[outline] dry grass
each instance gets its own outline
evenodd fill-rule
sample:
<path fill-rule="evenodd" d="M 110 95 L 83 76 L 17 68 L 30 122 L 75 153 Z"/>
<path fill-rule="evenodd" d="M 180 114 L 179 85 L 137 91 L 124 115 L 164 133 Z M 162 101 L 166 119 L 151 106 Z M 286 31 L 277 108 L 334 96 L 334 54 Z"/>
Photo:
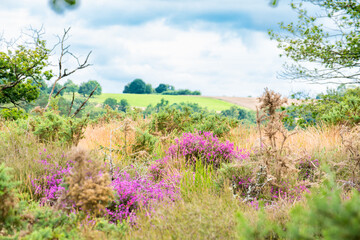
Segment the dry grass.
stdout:
<path fill-rule="evenodd" d="M 115 164 L 119 164 L 124 166 L 130 162 L 141 162 L 147 159 L 153 158 L 145 151 L 134 152 L 133 146 L 136 144 L 136 130 L 139 129 L 144 131 L 148 128 L 149 120 L 151 119 L 142 119 L 135 121 L 128 119 L 121 121 L 114 121 L 100 125 L 89 125 L 85 131 L 84 138 L 80 141 L 78 146 L 85 149 L 97 151 L 104 156 L 106 155 L 109 159 L 110 139 L 111 139 L 112 158 Z M 162 157 L 170 146 L 175 136 L 173 135 L 164 136 L 160 135 L 155 137 L 157 137 L 158 141 L 155 146 L 155 153 L 157 158 Z"/>
<path fill-rule="evenodd" d="M 336 149 L 339 149 L 342 145 L 340 133 L 341 127 L 339 126 L 329 126 L 323 125 L 325 126 L 311 127 L 304 130 L 299 130 L 297 134 L 291 137 L 288 141 L 289 147 L 290 145 L 293 151 L 305 151 L 309 153 L 312 153 L 324 151 L 332 151 Z"/>
<path fill-rule="evenodd" d="M 189 198 L 170 204 L 160 204 L 154 208 L 151 217 L 147 215 L 147 210 L 142 209 L 138 216 L 137 227 L 130 229 L 126 238 L 131 239 L 236 239 L 236 211 L 241 211 L 251 224 L 257 221 L 257 214 L 256 210 L 234 198 L 225 186 L 220 192 L 202 191 L 192 192 Z M 30 175 L 41 174 L 41 167 L 33 161 L 40 159 L 39 152 L 45 149 L 54 156 L 54 161 L 62 161 L 60 156 L 70 150 L 66 147 L 53 143 L 47 144 L 38 142 L 35 136 L 31 133 L 19 134 L 10 126 L 0 121 L 0 163 L 4 162 L 6 166 L 14 169 L 15 179 L 21 181 L 21 192 L 31 192 Z M 326 163 L 336 170 L 338 179 L 346 179 L 351 173 L 349 157 L 341 137 L 341 127 L 324 125 L 303 130 L 299 130 L 288 138 L 285 145 L 286 151 L 299 156 L 308 155 L 314 158 L 318 158 L 320 163 Z M 89 125 L 85 132 L 85 138 L 80 141 L 79 146 L 93 152 L 95 154 L 108 154 L 108 150 L 100 150 L 100 146 L 109 148 L 111 136 L 114 163 L 121 168 L 133 164 L 138 170 L 137 160 L 142 161 L 141 156 L 134 157 L 131 146 L 136 142 L 135 136 L 137 128 L 144 130 L 147 126 L 147 120 L 140 119 L 136 121 L 129 121 L 126 127 L 123 121 L 113 121 L 99 125 Z M 223 138 L 232 142 L 237 146 L 249 150 L 259 146 L 259 135 L 257 127 L 240 125 Z M 288 214 L 294 203 L 280 200 L 274 207 L 267 208 L 266 212 L 271 221 L 278 222 L 284 225 L 288 219 Z M 159 140 L 156 147 L 157 158 L 163 156 L 174 139 L 175 135 L 157 136 Z M 100 238 L 106 238 L 103 233 L 90 229 L 88 233 L 83 234 L 90 236 L 96 232 Z M 143 170 L 147 171 L 148 164 L 142 164 Z M 280 145 L 280 134 L 275 145 Z M 155 156 L 145 156 L 151 160 Z"/>
<path fill-rule="evenodd" d="M 13 169 L 12 173 L 15 181 L 20 181 L 20 192 L 27 192 L 32 194 L 32 189 L 30 176 L 36 177 L 41 175 L 43 172 L 43 168 L 37 161 L 42 158 L 46 158 L 49 153 L 52 160 L 57 162 L 61 165 L 64 159 L 63 155 L 69 150 L 68 147 L 53 143 L 40 143 L 37 138 L 32 133 L 26 132 L 19 133 L 15 127 L 11 125 L 7 125 L 3 124 L 2 126 L 0 138 L 0 163 L 5 163 L 6 166 Z M 39 155 L 41 151 L 42 155 Z"/>
<path fill-rule="evenodd" d="M 244 148 L 249 150 L 253 148 L 257 143 L 259 138 L 258 132 L 255 126 L 245 126 L 241 125 L 236 128 L 232 129 L 231 130 L 228 136 L 223 137 L 233 143 L 234 143 L 234 145 L 239 147 L 240 148 Z"/>
<path fill-rule="evenodd" d="M 344 154 L 344 147 L 342 143 L 340 132 L 341 130 L 341 126 L 325 126 L 311 127 L 304 129 L 297 130 L 297 133 L 289 137 L 286 142 L 286 146 L 289 150 L 297 155 L 300 155 L 306 153 L 310 155 L 319 155 L 319 153 L 329 152 L 333 153 L 336 152 L 340 155 Z M 250 150 L 259 145 L 259 135 L 258 130 L 252 126 L 248 127 L 240 126 L 231 130 L 228 136 L 224 138 L 234 143 L 236 146 Z M 278 144 L 280 141 L 278 138 Z"/>

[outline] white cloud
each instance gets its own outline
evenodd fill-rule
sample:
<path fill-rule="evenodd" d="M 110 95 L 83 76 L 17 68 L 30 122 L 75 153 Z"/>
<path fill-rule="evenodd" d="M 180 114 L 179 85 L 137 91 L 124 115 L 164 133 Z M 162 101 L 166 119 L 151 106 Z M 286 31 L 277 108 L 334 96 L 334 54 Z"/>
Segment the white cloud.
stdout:
<path fill-rule="evenodd" d="M 169 16 L 147 20 L 141 24 L 121 24 L 103 23 L 98 27 L 88 25 L 97 17 L 106 18 L 102 14 L 102 10 L 117 9 L 124 9 L 129 12 L 147 12 L 151 6 L 157 11 L 163 11 L 172 6 L 177 6 L 177 14 L 183 10 L 200 9 L 211 11 L 229 9 L 234 6 L 234 11 L 248 12 L 252 19 L 266 19 L 268 13 L 266 1 L 234 5 L 233 1 L 227 0 L 223 2 L 208 0 L 206 6 L 203 1 L 151 1 L 147 0 L 131 1 L 112 1 L 106 4 L 102 1 L 85 1 L 77 10 L 68 12 L 64 15 L 57 15 L 49 7 L 46 0 L 25 0 L 21 6 L 9 1 L 0 3 L 0 21 L 2 25 L 2 30 L 6 36 L 16 37 L 22 29 L 31 25 L 38 28 L 43 24 L 46 30 L 48 40 L 52 43 L 56 42 L 55 34 L 61 34 L 64 28 L 72 26 L 69 42 L 74 53 L 84 57 L 92 49 L 93 53 L 90 60 L 94 65 L 71 76 L 74 81 L 78 83 L 92 79 L 96 79 L 102 84 L 104 92 L 121 93 L 124 85 L 136 78 L 141 78 L 155 87 L 160 83 L 172 84 L 177 88 L 187 88 L 201 91 L 204 95 L 251 96 L 259 96 L 266 86 L 286 94 L 299 88 L 306 90 L 311 88 L 300 84 L 292 84 L 276 79 L 276 72 L 281 70 L 282 60 L 278 57 L 279 51 L 276 47 L 276 42 L 270 41 L 265 32 L 249 28 L 221 28 L 221 22 L 212 28 L 210 23 L 200 19 L 186 27 L 180 27 L 169 20 Z M 284 10 L 280 6 L 277 10 L 284 14 Z M 264 13 L 261 15 L 253 15 L 256 13 Z M 96 12 L 99 16 L 93 16 Z M 123 12 L 119 12 L 119 18 Z"/>

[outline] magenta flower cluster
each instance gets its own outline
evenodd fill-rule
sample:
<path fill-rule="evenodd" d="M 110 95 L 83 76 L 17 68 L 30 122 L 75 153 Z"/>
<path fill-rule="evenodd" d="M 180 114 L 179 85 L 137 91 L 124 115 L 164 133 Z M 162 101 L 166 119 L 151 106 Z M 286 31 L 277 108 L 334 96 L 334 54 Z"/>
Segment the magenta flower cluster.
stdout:
<path fill-rule="evenodd" d="M 46 154 L 46 149 L 39 153 L 40 157 L 40 160 L 33 160 L 38 163 L 44 172 L 41 178 L 31 177 L 31 181 L 34 192 L 34 195 L 39 197 L 41 206 L 46 204 L 52 206 L 56 202 L 60 195 L 65 189 L 62 185 L 65 176 L 69 174 L 73 166 L 73 162 L 68 160 L 65 167 L 61 166 L 55 161 L 53 159 L 53 154 Z M 61 156 L 63 159 L 64 155 Z"/>
<path fill-rule="evenodd" d="M 266 207 L 276 207 L 279 199 L 285 200 L 289 202 L 294 202 L 300 200 L 304 194 L 305 193 L 310 193 L 310 189 L 304 184 L 293 185 L 289 182 L 285 181 L 279 183 L 280 187 L 271 186 L 270 191 L 270 196 L 261 194 L 258 196 L 254 197 L 251 201 L 247 202 L 249 206 L 257 210 L 259 210 L 260 206 L 259 202 L 263 200 L 263 206 Z"/>
<path fill-rule="evenodd" d="M 158 159 L 153 163 L 149 166 L 149 176 L 151 176 L 154 181 L 158 181 L 162 179 L 168 175 L 167 170 L 166 172 L 166 167 L 169 160 L 170 159 L 169 156 L 165 156 L 164 158 Z"/>
<path fill-rule="evenodd" d="M 174 158 L 184 157 L 187 163 L 194 164 L 197 160 L 201 160 L 206 164 L 211 165 L 215 168 L 220 167 L 221 162 L 229 162 L 234 159 L 245 159 L 249 157 L 249 153 L 243 149 L 234 148 L 234 144 L 228 141 L 224 143 L 220 142 L 218 138 L 214 134 L 210 132 L 202 132 L 201 131 L 194 133 L 184 133 L 180 139 L 176 139 L 174 144 L 169 148 L 168 155 L 169 157 Z"/>
<path fill-rule="evenodd" d="M 116 178 L 112 181 L 112 185 L 115 191 L 116 198 L 107 209 L 107 214 L 113 223 L 124 219 L 129 218 L 131 222 L 134 222 L 136 210 L 143 206 L 150 211 L 152 210 L 152 204 L 162 201 L 174 201 L 180 197 L 178 188 L 179 178 L 175 176 L 155 182 L 152 176 L 141 176 L 131 177 L 126 171 L 122 172 L 117 171 L 114 176 Z"/>
<path fill-rule="evenodd" d="M 136 216 L 136 211 L 141 207 L 151 209 L 153 204 L 160 201 L 175 201 L 179 196 L 179 191 L 178 187 L 180 181 L 178 176 L 169 176 L 165 179 L 155 180 L 151 174 L 144 176 L 135 175 L 135 177 L 130 176 L 127 172 L 116 170 L 113 176 L 113 179 L 111 185 L 115 193 L 115 200 L 109 204 L 104 215 L 109 218 L 112 222 L 117 222 L 129 218 L 133 223 Z M 69 175 L 74 165 L 72 161 L 66 161 L 66 166 L 62 167 L 53 159 L 51 153 L 46 156 L 46 150 L 45 150 L 39 154 L 43 157 L 38 162 L 46 173 L 40 178 L 33 177 L 31 180 L 34 190 L 34 195 L 40 198 L 41 206 L 46 204 L 51 206 L 55 204 L 65 189 L 62 185 L 66 176 Z M 70 208 L 75 205 L 68 203 L 63 203 L 68 204 L 72 206 L 63 206 Z"/>
<path fill-rule="evenodd" d="M 308 187 L 304 184 L 299 183 L 299 184 L 294 186 L 294 185 L 287 181 L 283 181 L 279 183 L 280 187 L 274 187 L 272 186 L 270 190 L 272 200 L 283 199 L 284 199 L 288 201 L 293 202 L 297 200 L 300 200 L 301 196 L 305 193 L 309 193 L 310 191 Z"/>
<path fill-rule="evenodd" d="M 304 159 L 303 159 L 299 162 L 297 167 L 300 171 L 299 174 L 299 178 L 303 180 L 307 180 L 314 181 L 315 176 L 315 172 L 317 168 L 319 168 L 320 165 L 318 159 L 312 159 L 311 156 L 309 156 Z"/>
<path fill-rule="evenodd" d="M 253 180 L 252 182 L 251 176 L 237 176 L 233 175 L 232 177 L 232 181 L 233 191 L 238 194 L 240 194 L 241 197 L 245 197 L 248 191 L 249 187 L 254 185 Z"/>

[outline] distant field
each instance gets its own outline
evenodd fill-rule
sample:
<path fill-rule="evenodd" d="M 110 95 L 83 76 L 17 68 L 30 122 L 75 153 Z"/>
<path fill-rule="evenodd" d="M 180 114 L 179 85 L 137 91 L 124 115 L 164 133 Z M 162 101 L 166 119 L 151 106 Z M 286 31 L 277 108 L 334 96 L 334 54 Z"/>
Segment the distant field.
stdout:
<path fill-rule="evenodd" d="M 216 99 L 222 100 L 227 102 L 235 104 L 244 108 L 246 108 L 257 111 L 256 110 L 256 106 L 260 105 L 259 104 L 259 102 L 257 98 L 251 97 L 213 97 Z M 302 102 L 301 101 L 294 99 L 288 99 L 288 103 L 283 105 L 286 106 L 291 105 L 292 103 L 296 103 L 295 104 Z"/>
<path fill-rule="evenodd" d="M 228 109 L 232 106 L 236 106 L 235 104 L 221 100 L 210 97 L 194 96 L 187 96 L 179 95 L 181 96 L 167 95 L 143 94 L 116 94 L 104 93 L 99 96 L 92 97 L 89 101 L 103 104 L 106 98 L 114 98 L 118 100 L 125 99 L 128 101 L 131 106 L 138 107 L 146 107 L 150 104 L 155 105 L 160 102 L 162 98 L 169 101 L 170 104 L 183 102 L 188 103 L 198 103 L 201 107 L 205 107 L 209 109 L 209 110 L 220 111 Z M 71 100 L 71 95 L 65 94 L 64 97 L 69 100 Z"/>

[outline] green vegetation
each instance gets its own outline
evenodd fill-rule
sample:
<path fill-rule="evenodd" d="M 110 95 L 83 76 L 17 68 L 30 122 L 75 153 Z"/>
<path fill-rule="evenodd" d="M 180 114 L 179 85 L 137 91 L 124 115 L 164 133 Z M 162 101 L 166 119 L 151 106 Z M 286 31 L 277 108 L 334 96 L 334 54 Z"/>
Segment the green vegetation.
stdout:
<path fill-rule="evenodd" d="M 24 78 L 18 79 L 6 60 L 11 59 L 10 53 L 2 53 L 0 61 L 0 97 L 4 118 L 0 118 L 0 239 L 262 239 L 360 239 L 360 153 L 359 87 L 348 88 L 342 87 L 319 95 L 317 100 L 306 99 L 300 106 L 282 107 L 286 100 L 279 94 L 267 89 L 259 99 L 259 106 L 256 114 L 222 101 L 203 97 L 120 94 L 103 94 L 90 98 L 95 90 L 95 85 L 79 91 L 85 96 L 74 96 L 76 85 L 68 81 L 69 92 L 61 97 L 59 80 L 66 76 L 66 70 L 60 73 L 50 90 L 43 84 L 47 75 L 41 65 L 35 73 L 23 73 Z M 357 19 L 359 10 L 357 3 L 349 0 L 345 6 L 342 1 L 311 1 L 329 9 L 330 18 L 339 10 L 348 10 L 341 14 Z M 345 59 L 335 58 L 325 59 L 325 67 L 332 68 L 344 64 L 348 67 L 358 60 L 357 55 L 350 59 L 336 42 L 330 47 L 340 52 Z M 28 50 L 20 47 L 14 58 L 22 71 L 34 60 L 27 57 Z M 304 11 L 299 18 L 309 24 L 302 34 L 320 33 L 319 42 L 323 41 L 321 32 L 311 24 L 315 19 L 307 19 Z M 294 49 L 303 50 L 303 42 L 290 42 L 290 56 Z M 321 54 L 313 57 L 324 57 L 329 49 L 320 44 Z M 358 44 L 354 43 L 346 46 L 356 54 Z M 34 89 L 29 99 L 23 89 Z M 347 40 L 356 41 L 350 29 Z M 149 92 L 153 88 L 143 83 L 144 91 Z M 76 69 L 88 67 L 87 60 Z M 128 104 L 147 109 L 131 109 Z M 19 100 L 26 102 L 23 106 L 16 106 Z M 28 103 L 32 101 L 38 105 L 35 109 Z M 292 131 L 290 125 L 303 127 Z M 162 93 L 172 89 L 165 85 Z M 298 60 L 304 60 L 300 51 Z M 76 2 L 64 0 L 71 5 Z M 8 107 L 13 105 L 22 109 Z"/>
<path fill-rule="evenodd" d="M 280 27 L 282 31 L 280 33 L 270 32 L 271 37 L 279 42 L 279 47 L 284 51 L 284 55 L 295 61 L 295 64 L 287 64 L 282 76 L 288 79 L 304 80 L 313 83 L 328 83 L 349 84 L 360 83 L 359 75 L 360 47 L 360 41 L 359 37 L 360 25 L 359 21 L 360 13 L 360 2 L 352 0 L 341 1 L 337 0 L 305 0 L 307 1 L 292 2 L 291 6 L 298 15 L 298 21 L 290 23 L 281 23 Z"/>
<path fill-rule="evenodd" d="M 191 91 L 187 89 L 185 89 L 175 90 L 175 87 L 168 84 L 165 84 L 161 83 L 157 88 L 153 89 L 151 85 L 152 84 L 147 84 L 141 79 L 135 79 L 124 87 L 123 93 L 138 94 L 156 94 L 154 93 L 165 95 L 201 95 L 200 91 Z"/>
<path fill-rule="evenodd" d="M 78 93 L 83 95 L 85 97 L 86 95 L 90 95 L 93 90 L 95 90 L 94 93 L 94 95 L 101 95 L 102 91 L 101 85 L 96 81 L 95 80 L 92 80 L 85 82 L 81 84 L 79 88 Z"/>
<path fill-rule="evenodd" d="M 48 80 L 52 77 L 52 73 L 46 69 L 50 52 L 46 47 L 46 42 L 38 38 L 27 40 L 33 42 L 29 43 L 17 44 L 17 43 L 5 45 L 3 39 L 0 43 L 0 46 L 5 47 L 6 51 L 0 51 L 0 116 L 4 114 L 1 113 L 5 110 L 7 115 L 14 112 L 14 115 L 19 115 L 18 111 L 20 111 L 24 104 L 26 104 L 38 98 L 40 93 L 40 89 L 44 80 Z"/>
<path fill-rule="evenodd" d="M 329 89 L 326 93 L 319 94 L 316 99 L 305 99 L 301 104 L 293 105 L 287 108 L 288 115 L 284 120 L 288 126 L 293 127 L 297 125 L 303 127 L 307 127 L 313 125 L 325 123 L 332 124 L 357 125 L 360 121 L 360 87 L 350 88 L 345 88 L 344 86 L 340 86 L 337 90 L 333 90 Z"/>
<path fill-rule="evenodd" d="M 360 148 L 359 128 L 351 128 L 346 131 L 332 125 L 301 131 L 297 133 L 285 129 L 281 121 L 286 114 L 278 110 L 284 101 L 279 94 L 267 90 L 261 98 L 260 110 L 256 120 L 258 126 L 239 124 L 237 118 L 250 114 L 235 107 L 223 112 L 227 117 L 207 111 L 195 104 L 175 104 L 171 106 L 164 99 L 154 106 L 145 118 L 141 111 L 118 112 L 109 108 L 93 122 L 83 118 L 72 118 L 60 113 L 58 109 L 61 97 L 56 98 L 46 112 L 31 113 L 28 118 L 14 121 L 0 120 L 0 197 L 7 207 L 1 210 L 0 237 L 29 239 L 40 238 L 67 238 L 86 239 L 93 237 L 104 239 L 131 239 L 142 238 L 153 239 L 158 236 L 178 238 L 195 236 L 199 238 L 222 239 L 258 239 L 269 238 L 286 239 L 321 238 L 328 239 L 357 238 L 359 233 L 357 229 L 359 197 L 360 176 L 359 159 L 357 153 Z M 298 152 L 304 151 L 304 143 L 308 144 L 306 155 L 299 156 Z M 76 145 L 84 147 L 88 150 L 69 150 Z M 328 165 L 331 170 L 325 172 L 319 164 Z M 332 143 L 326 146 L 322 138 Z M 261 137 L 260 144 L 254 139 Z"/>
<path fill-rule="evenodd" d="M 89 101 L 94 103 L 101 104 L 108 98 L 113 98 L 118 101 L 122 99 L 127 100 L 130 106 L 137 107 L 145 108 L 149 105 L 155 105 L 163 99 L 169 101 L 169 104 L 185 102 L 183 103 L 196 103 L 200 106 L 208 109 L 209 110 L 220 111 L 228 109 L 232 106 L 237 106 L 237 105 L 220 100 L 215 99 L 207 97 L 189 96 L 174 96 L 166 95 L 144 94 L 139 95 L 135 94 L 118 94 L 104 93 L 97 96 L 92 97 Z M 65 95 L 64 96 L 67 100 L 71 100 L 71 95 Z"/>
<path fill-rule="evenodd" d="M 256 222 L 250 223 L 243 214 L 239 212 L 237 216 L 239 239 L 312 239 L 359 239 L 360 233 L 356 226 L 360 219 L 359 209 L 360 199 L 359 192 L 355 190 L 348 199 L 343 200 L 341 190 L 335 181 L 331 173 L 329 173 L 330 179 L 326 180 L 321 188 L 315 189 L 307 196 L 305 201 L 298 204 L 289 211 L 289 217 L 283 221 L 276 221 L 270 218 L 270 213 L 264 210 L 259 211 Z"/>
<path fill-rule="evenodd" d="M 124 87 L 123 93 L 141 94 L 147 94 L 151 93 L 152 90 L 146 88 L 146 83 L 141 79 L 135 79 Z M 149 91 L 146 91 L 147 90 Z"/>

